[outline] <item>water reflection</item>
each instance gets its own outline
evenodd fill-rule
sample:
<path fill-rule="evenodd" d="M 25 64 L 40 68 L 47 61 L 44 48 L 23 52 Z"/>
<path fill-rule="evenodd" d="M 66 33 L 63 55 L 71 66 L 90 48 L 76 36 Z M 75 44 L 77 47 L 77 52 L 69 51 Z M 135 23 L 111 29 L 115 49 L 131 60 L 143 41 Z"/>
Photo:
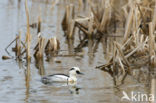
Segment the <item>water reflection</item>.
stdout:
<path fill-rule="evenodd" d="M 78 87 L 76 82 L 70 82 L 66 83 L 65 81 L 65 83 L 61 82 L 54 82 L 45 84 L 44 83 L 42 84 L 52 87 L 62 88 L 63 87 L 67 87 L 69 91 L 69 93 L 74 94 L 79 94 L 79 90 L 82 89 Z"/>
<path fill-rule="evenodd" d="M 38 70 L 39 70 L 39 74 L 42 76 L 45 75 L 44 62 L 43 58 L 41 59 L 35 59 L 35 65 Z"/>
<path fill-rule="evenodd" d="M 25 99 L 26 103 L 28 103 L 29 96 L 30 92 L 29 94 L 30 86 L 30 71 L 31 73 L 30 68 L 30 60 L 28 60 L 27 63 L 27 67 L 25 73 L 25 80 L 26 84 L 25 82 L 26 89 L 26 93 L 25 91 L 26 96 Z"/>
<path fill-rule="evenodd" d="M 74 52 L 74 40 L 73 39 L 69 39 L 67 40 L 68 50 L 69 54 L 73 54 Z"/>

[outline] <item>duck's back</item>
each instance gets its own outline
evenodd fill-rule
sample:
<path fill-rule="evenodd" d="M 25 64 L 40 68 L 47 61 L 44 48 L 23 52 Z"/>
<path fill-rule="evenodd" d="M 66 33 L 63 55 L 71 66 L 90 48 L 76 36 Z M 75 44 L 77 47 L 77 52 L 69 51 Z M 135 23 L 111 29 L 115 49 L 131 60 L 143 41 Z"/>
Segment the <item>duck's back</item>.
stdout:
<path fill-rule="evenodd" d="M 69 77 L 68 75 L 62 74 L 52 74 L 54 75 L 50 75 L 43 77 L 42 78 L 42 82 L 46 84 L 48 83 L 59 82 L 67 82 Z"/>

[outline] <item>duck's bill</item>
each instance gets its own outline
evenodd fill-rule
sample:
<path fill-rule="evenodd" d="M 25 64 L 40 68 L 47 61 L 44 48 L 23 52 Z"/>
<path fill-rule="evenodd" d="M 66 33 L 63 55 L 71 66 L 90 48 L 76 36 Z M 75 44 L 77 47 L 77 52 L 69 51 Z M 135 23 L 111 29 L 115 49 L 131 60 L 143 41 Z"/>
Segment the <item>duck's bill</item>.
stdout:
<path fill-rule="evenodd" d="M 80 72 L 79 72 L 76 74 L 84 75 L 84 73 Z"/>

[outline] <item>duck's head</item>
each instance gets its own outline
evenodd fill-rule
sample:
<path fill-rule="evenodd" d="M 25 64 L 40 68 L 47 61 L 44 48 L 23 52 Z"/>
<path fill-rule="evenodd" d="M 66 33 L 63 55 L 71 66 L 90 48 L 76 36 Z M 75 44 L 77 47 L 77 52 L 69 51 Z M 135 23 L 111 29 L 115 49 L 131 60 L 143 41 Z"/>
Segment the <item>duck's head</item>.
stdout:
<path fill-rule="evenodd" d="M 83 73 L 81 73 L 79 67 L 72 67 L 69 71 L 69 75 L 72 76 L 77 76 L 75 75 L 79 74 L 83 75 Z"/>

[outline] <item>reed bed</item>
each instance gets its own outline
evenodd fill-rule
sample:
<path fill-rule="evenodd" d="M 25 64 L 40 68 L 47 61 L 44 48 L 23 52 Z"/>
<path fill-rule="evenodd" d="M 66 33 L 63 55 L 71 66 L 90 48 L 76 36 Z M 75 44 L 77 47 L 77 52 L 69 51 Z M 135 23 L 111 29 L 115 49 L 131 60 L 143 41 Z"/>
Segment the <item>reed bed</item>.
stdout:
<path fill-rule="evenodd" d="M 88 13 L 85 17 L 75 13 L 77 9 L 74 6 L 73 1 L 68 5 L 66 6 L 65 13 L 64 17 L 62 21 L 62 27 L 64 31 L 66 37 L 69 43 L 72 41 L 72 45 L 74 42 L 74 38 L 79 36 L 79 44 L 70 51 L 80 52 L 82 48 L 88 45 L 89 51 L 96 52 L 99 43 L 103 41 L 102 39 L 110 37 L 114 38 L 112 42 L 112 47 L 113 49 L 109 51 L 110 56 L 107 64 L 105 64 L 97 68 L 104 69 L 111 66 L 114 68 L 118 68 L 124 73 L 130 70 L 136 66 L 133 65 L 144 65 L 149 64 L 149 68 L 155 68 L 156 64 L 155 53 L 155 38 L 156 6 L 154 0 L 149 1 L 147 0 L 140 1 L 128 0 L 123 2 L 120 0 L 114 1 L 116 0 L 99 0 L 97 1 L 93 0 L 89 0 L 86 2 L 80 0 L 78 1 L 79 7 L 83 8 L 83 6 L 88 5 Z M 47 56 L 52 53 L 57 54 L 60 48 L 60 44 L 59 40 L 55 37 L 48 39 L 47 43 L 45 43 L 46 39 L 41 36 L 38 37 L 38 42 L 36 45 L 34 54 L 35 58 L 44 58 L 44 51 Z M 12 42 L 16 41 L 16 45 L 14 49 L 18 58 L 26 52 L 27 59 L 30 59 L 31 56 L 30 51 L 31 41 L 31 37 L 29 19 L 29 12 L 27 4 L 27 0 L 25 0 L 25 6 L 27 21 L 27 28 L 25 42 L 24 44 L 21 40 L 20 32 L 14 41 Z M 37 32 L 40 36 L 41 30 L 41 18 L 39 15 L 37 26 Z M 4 60 L 10 57 L 3 56 Z M 122 38 L 119 42 L 117 39 L 118 37 Z M 25 48 L 24 52 L 21 48 Z M 74 35 L 78 33 L 78 36 Z M 11 42 L 9 46 L 13 43 Z M 137 62 L 134 61 L 137 59 Z M 119 3 L 115 3 L 118 1 Z"/>
<path fill-rule="evenodd" d="M 67 8 L 62 23 L 62 27 L 65 33 L 65 37 L 72 39 L 76 37 L 74 32 L 72 32 L 73 37 L 69 31 L 75 31 L 75 29 L 78 29 L 79 44 L 74 48 L 76 52 L 80 52 L 82 48 L 88 46 L 89 52 L 96 52 L 97 46 L 100 43 L 108 45 L 107 48 L 104 48 L 105 55 L 109 55 L 105 64 L 97 67 L 97 68 L 105 71 L 110 73 L 113 77 L 116 75 L 123 75 L 122 82 L 123 82 L 125 78 L 132 70 L 136 68 L 140 68 L 145 66 L 151 71 L 155 71 L 156 65 L 156 50 L 155 46 L 156 42 L 155 40 L 156 31 L 155 33 L 156 25 L 156 0 L 150 0 L 152 1 L 146 0 L 139 1 L 131 0 L 124 1 L 118 0 L 97 0 L 99 1 L 91 0 L 87 0 L 88 10 L 89 15 L 83 16 L 77 16 L 75 13 L 68 13 L 72 10 Z M 113 38 L 113 40 L 109 42 L 108 38 Z M 69 27 L 68 24 L 71 24 L 72 27 Z M 105 49 L 114 48 L 109 50 L 105 50 Z M 72 22 L 74 23 L 74 28 Z M 81 1 L 78 2 L 81 4 Z M 69 8 L 69 6 L 66 7 Z M 111 45 L 111 47 L 108 46 Z M 70 18 L 69 15 L 70 14 Z"/>

